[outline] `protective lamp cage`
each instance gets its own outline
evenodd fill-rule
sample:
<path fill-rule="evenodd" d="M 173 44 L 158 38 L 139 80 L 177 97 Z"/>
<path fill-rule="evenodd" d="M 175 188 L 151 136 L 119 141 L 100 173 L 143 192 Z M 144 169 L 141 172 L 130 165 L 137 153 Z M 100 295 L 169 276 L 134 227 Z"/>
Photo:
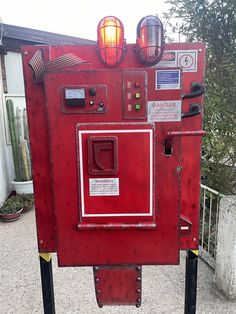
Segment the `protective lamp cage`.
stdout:
<path fill-rule="evenodd" d="M 136 53 L 138 58 L 141 63 L 148 66 L 152 66 L 158 63 L 161 59 L 163 55 L 164 47 L 164 36 L 163 25 L 159 18 L 155 16 L 150 15 L 142 18 L 139 22 L 137 26 L 136 49 Z"/>
<path fill-rule="evenodd" d="M 98 54 L 102 62 L 109 66 L 113 66 L 117 65 L 122 61 L 125 51 L 124 28 L 122 23 L 117 17 L 111 16 L 107 16 L 102 19 L 99 23 L 97 27 L 97 48 Z"/>

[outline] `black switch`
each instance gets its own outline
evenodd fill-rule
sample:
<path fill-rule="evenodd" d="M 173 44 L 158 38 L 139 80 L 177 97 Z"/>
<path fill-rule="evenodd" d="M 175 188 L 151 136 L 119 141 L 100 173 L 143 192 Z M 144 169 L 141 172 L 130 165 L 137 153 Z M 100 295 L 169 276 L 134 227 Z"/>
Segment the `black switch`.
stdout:
<path fill-rule="evenodd" d="M 91 96 L 95 96 L 97 92 L 96 93 L 96 88 L 92 87 L 93 88 L 89 88 L 89 95 Z"/>

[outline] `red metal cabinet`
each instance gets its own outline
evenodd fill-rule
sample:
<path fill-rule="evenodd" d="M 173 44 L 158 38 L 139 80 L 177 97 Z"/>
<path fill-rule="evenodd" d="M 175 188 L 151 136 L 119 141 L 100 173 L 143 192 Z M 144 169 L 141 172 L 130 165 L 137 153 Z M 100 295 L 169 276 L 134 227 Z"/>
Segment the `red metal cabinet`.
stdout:
<path fill-rule="evenodd" d="M 130 122 L 124 110 L 129 105 L 124 97 L 124 85 L 127 85 L 127 70 L 90 70 L 84 71 L 53 73 L 46 74 L 45 85 L 47 113 L 49 126 L 51 161 L 55 212 L 57 221 L 58 250 L 59 264 L 63 266 L 68 265 L 74 265 L 157 264 L 178 264 L 179 248 L 178 236 L 179 184 L 179 174 L 177 170 L 180 158 L 180 146 L 176 144 L 172 156 L 165 156 L 164 148 L 163 129 L 153 123 L 133 121 L 141 118 L 146 120 L 147 111 L 145 97 L 139 101 L 141 115 L 136 119 L 136 99 L 128 99 L 134 109 L 130 113 Z M 98 106 L 93 113 L 88 113 L 91 99 L 86 99 L 85 104 L 74 112 L 74 106 L 67 105 L 72 112 L 62 110 L 66 105 L 65 90 L 73 87 L 74 92 L 84 89 L 83 95 L 87 94 L 91 85 L 96 91 L 100 84 L 106 86 L 107 94 L 96 94 L 97 100 L 92 106 Z M 141 93 L 148 94 L 147 80 L 140 80 L 140 71 L 137 71 L 137 76 L 133 70 L 129 79 L 132 85 L 136 82 L 141 81 L 142 89 Z M 155 69 L 142 71 L 146 77 L 150 76 L 150 85 L 155 86 Z M 101 101 L 103 112 L 98 111 Z M 171 194 L 165 193 L 166 185 Z M 135 94 L 131 88 L 127 93 Z"/>
<path fill-rule="evenodd" d="M 127 45 L 126 55 L 121 65 L 113 69 L 106 69 L 97 56 L 95 46 L 23 47 L 23 62 L 25 79 L 33 165 L 39 252 L 55 251 L 59 254 L 59 265 L 172 264 L 178 263 L 179 249 L 196 249 L 198 245 L 199 191 L 201 138 L 191 135 L 181 136 L 187 132 L 199 132 L 202 126 L 202 96 L 192 99 L 184 99 L 183 95 L 191 92 L 191 84 L 195 82 L 204 83 L 204 61 L 205 49 L 203 44 L 166 44 L 163 58 L 157 67 L 147 68 L 139 64 L 134 55 L 134 45 Z M 41 83 L 36 83 L 29 63 L 37 50 L 42 50 L 45 63 L 69 52 L 85 59 L 88 63 L 57 71 L 47 71 Z M 183 119 L 183 113 L 189 112 L 192 106 L 197 104 L 201 110 L 199 115 Z"/>

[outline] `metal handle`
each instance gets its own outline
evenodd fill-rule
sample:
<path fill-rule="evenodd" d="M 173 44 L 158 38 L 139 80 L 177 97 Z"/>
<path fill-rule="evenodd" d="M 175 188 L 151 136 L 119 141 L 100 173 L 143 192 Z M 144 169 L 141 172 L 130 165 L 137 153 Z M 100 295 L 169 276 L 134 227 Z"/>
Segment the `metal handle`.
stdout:
<path fill-rule="evenodd" d="M 182 95 L 182 99 L 188 99 L 195 98 L 200 96 L 205 92 L 205 88 L 201 83 L 193 82 L 191 85 L 191 92 L 188 94 L 184 94 Z"/>
<path fill-rule="evenodd" d="M 186 118 L 195 116 L 201 113 L 201 105 L 199 104 L 190 104 L 189 112 L 183 112 L 181 116 L 183 117 L 181 118 Z"/>
<path fill-rule="evenodd" d="M 167 132 L 167 135 L 165 143 L 165 149 L 167 150 L 171 150 L 172 142 L 174 137 L 191 136 L 202 136 L 206 135 L 206 131 L 201 130 L 199 131 L 171 131 Z"/>

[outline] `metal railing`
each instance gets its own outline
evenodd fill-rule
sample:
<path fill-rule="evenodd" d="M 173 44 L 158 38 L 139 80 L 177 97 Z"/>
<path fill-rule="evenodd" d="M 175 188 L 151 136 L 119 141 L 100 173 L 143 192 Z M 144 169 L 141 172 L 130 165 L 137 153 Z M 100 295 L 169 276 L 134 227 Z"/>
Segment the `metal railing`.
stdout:
<path fill-rule="evenodd" d="M 199 250 L 199 254 L 204 261 L 210 266 L 214 269 L 215 267 L 215 261 L 217 245 L 218 220 L 219 216 L 219 206 L 220 200 L 224 195 L 213 189 L 201 184 L 201 190 L 200 213 L 200 220 L 199 239 L 199 243 L 200 247 Z"/>

